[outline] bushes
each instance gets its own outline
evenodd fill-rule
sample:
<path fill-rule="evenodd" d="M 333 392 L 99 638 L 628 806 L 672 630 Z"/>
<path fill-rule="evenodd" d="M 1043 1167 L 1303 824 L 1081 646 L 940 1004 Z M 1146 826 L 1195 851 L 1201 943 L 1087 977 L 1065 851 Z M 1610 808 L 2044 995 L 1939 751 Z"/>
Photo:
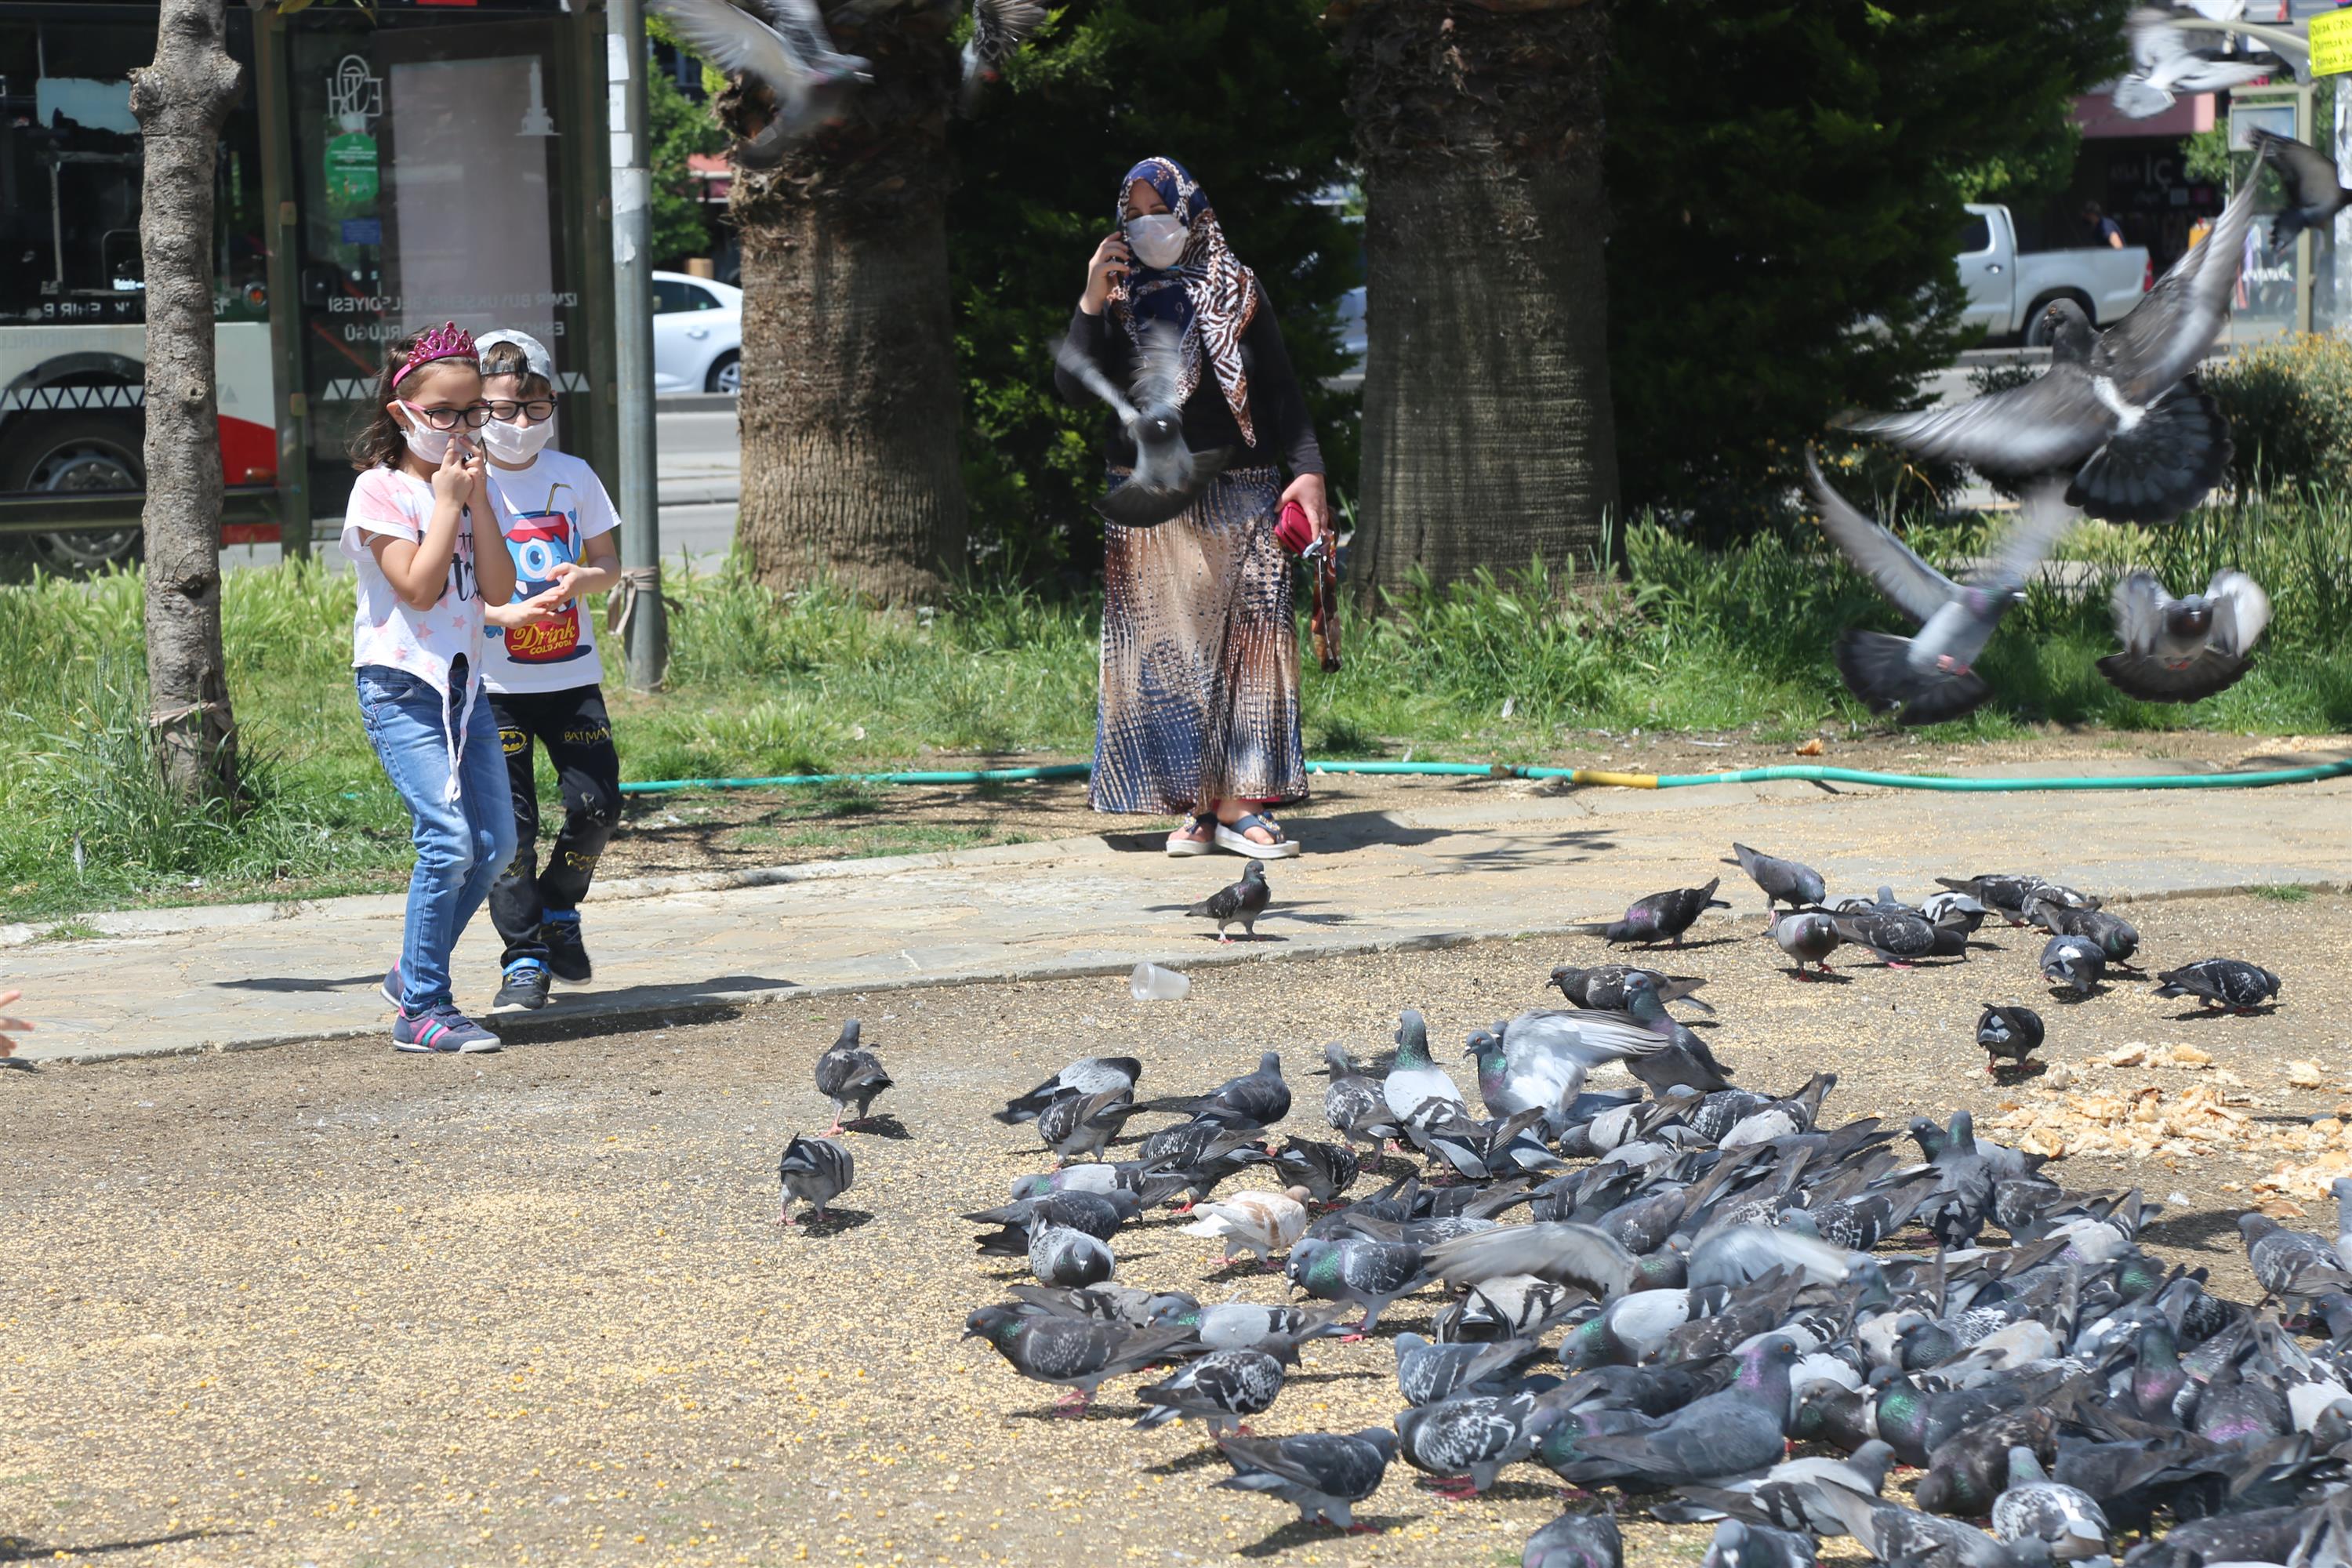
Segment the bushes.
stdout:
<path fill-rule="evenodd" d="M 2205 384 L 2229 418 L 2235 447 L 2231 475 L 2241 491 L 2286 485 L 2308 491 L 2352 493 L 2352 342 L 2328 334 L 2305 334 L 2244 348 L 2206 374 Z"/>

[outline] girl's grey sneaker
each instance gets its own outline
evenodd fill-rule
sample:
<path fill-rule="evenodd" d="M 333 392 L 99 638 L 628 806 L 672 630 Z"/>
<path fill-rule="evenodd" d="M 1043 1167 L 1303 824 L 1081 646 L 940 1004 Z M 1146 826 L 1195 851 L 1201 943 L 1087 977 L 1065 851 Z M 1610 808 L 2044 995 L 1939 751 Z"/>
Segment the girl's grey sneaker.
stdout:
<path fill-rule="evenodd" d="M 500 1038 L 467 1017 L 448 1002 L 419 1016 L 404 1014 L 394 1022 L 395 1050 L 410 1053 L 435 1054 L 471 1054 L 498 1051 L 503 1047 Z"/>
<path fill-rule="evenodd" d="M 493 1002 L 493 1014 L 524 1010 L 537 1010 L 546 1005 L 549 1000 L 550 978 L 548 967 L 535 960 L 522 958 L 506 968 L 501 986 Z"/>

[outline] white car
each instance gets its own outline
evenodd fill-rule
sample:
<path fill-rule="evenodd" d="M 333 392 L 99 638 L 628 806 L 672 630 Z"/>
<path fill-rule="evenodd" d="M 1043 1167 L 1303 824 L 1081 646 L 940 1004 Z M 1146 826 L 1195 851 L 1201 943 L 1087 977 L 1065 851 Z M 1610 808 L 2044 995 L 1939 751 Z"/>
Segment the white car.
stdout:
<path fill-rule="evenodd" d="M 652 273 L 655 382 L 656 395 L 701 393 L 739 394 L 742 291 L 733 286 L 685 274 L 658 271 Z"/>
<path fill-rule="evenodd" d="M 1990 335 L 2021 334 L 2028 346 L 2047 347 L 2050 328 L 2042 317 L 2045 307 L 2058 299 L 2071 300 L 2099 327 L 2110 325 L 2134 308 L 2153 280 L 2149 255 L 2144 247 L 2088 247 L 2034 252 L 2022 251 L 2010 209 L 1995 204 L 1967 205 L 1956 259 L 1969 298 L 1962 321 L 1984 326 Z"/>

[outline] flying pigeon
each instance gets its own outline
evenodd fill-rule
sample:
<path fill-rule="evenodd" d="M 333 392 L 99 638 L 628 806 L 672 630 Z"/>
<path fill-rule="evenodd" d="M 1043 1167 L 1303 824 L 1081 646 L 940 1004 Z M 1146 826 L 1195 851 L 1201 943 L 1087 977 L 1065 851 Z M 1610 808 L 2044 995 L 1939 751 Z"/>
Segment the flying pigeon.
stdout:
<path fill-rule="evenodd" d="M 1306 1187 L 1293 1187 L 1282 1193 L 1253 1191 L 1237 1194 L 1223 1201 L 1198 1204 L 1193 1210 L 1194 1221 L 1181 1227 L 1184 1234 L 1223 1239 L 1223 1258 L 1228 1262 L 1244 1251 L 1264 1260 L 1266 1268 L 1273 1268 L 1272 1253 L 1290 1247 L 1307 1229 Z"/>
<path fill-rule="evenodd" d="M 1116 1264 L 1108 1244 L 1083 1230 L 1042 1222 L 1030 1226 L 1028 1256 L 1031 1269 L 1041 1284 L 1074 1289 L 1097 1285 L 1111 1278 Z"/>
<path fill-rule="evenodd" d="M 1840 636 L 1835 650 L 1838 666 L 1849 689 L 1874 712 L 1896 711 L 1906 726 L 1958 719 L 1989 699 L 1991 690 L 1973 668 L 2002 618 L 2023 599 L 2026 584 L 2075 521 L 2076 514 L 2060 500 L 2053 485 L 2042 485 L 2026 493 L 2019 522 L 2002 534 L 1991 563 L 1963 585 L 1937 572 L 1886 529 L 1864 516 L 1829 487 L 1808 454 L 1808 467 L 1824 531 L 1843 554 L 1900 609 L 1921 624 L 1914 638 L 1850 628 Z"/>
<path fill-rule="evenodd" d="M 1714 897 L 1720 881 L 1718 877 L 1701 888 L 1674 889 L 1647 896 L 1629 907 L 1621 920 L 1566 927 L 1573 934 L 1601 935 L 1609 943 L 1637 942 L 1651 944 L 1665 940 L 1679 948 L 1683 935 L 1706 908 L 1729 908 L 1727 901 Z"/>
<path fill-rule="evenodd" d="M 2205 242 L 2192 247 L 2111 329 L 2098 330 L 2072 300 L 2060 299 L 2043 312 L 2053 331 L 2051 369 L 2031 383 L 1958 405 L 1914 414 L 1861 416 L 1845 427 L 1888 441 L 1929 460 L 1960 463 L 2014 486 L 2048 473 L 2070 475 L 2065 503 L 2113 521 L 2167 522 L 2197 503 L 2226 470 L 2231 452 L 2226 420 L 2192 374 L 2210 349 L 2230 310 L 2260 182 L 2250 178 L 2229 201 Z"/>
<path fill-rule="evenodd" d="M 1711 1015 L 1715 1009 L 1694 994 L 1706 984 L 1704 978 L 1670 976 L 1657 971 L 1613 963 L 1589 967 L 1562 964 L 1551 970 L 1548 983 L 1560 990 L 1564 998 L 1578 1007 L 1600 1011 L 1619 1010 L 1623 1007 L 1623 982 L 1633 973 L 1646 974 L 1661 1000 L 1669 1003 L 1685 999 Z"/>
<path fill-rule="evenodd" d="M 2032 1052 L 2043 1044 L 2044 1026 L 2039 1015 L 2027 1007 L 1985 1003 L 1976 1028 L 1976 1041 L 1988 1054 L 1987 1074 L 1995 1074 L 2004 1058 L 2019 1068 L 2026 1067 Z"/>
<path fill-rule="evenodd" d="M 2043 949 L 2039 961 L 2040 971 L 2053 987 L 2067 990 L 2077 999 L 2090 994 L 2105 975 L 2105 954 L 2097 943 L 2085 937 L 2063 935 L 2052 937 Z"/>
<path fill-rule="evenodd" d="M 1570 1512 L 1561 1515 L 1538 1529 L 1522 1548 L 1521 1568 L 1623 1568 L 1622 1536 L 1613 1514 L 1607 1512 L 1586 1514 Z"/>
<path fill-rule="evenodd" d="M 1116 1087 L 1131 1092 L 1141 1076 L 1141 1063 L 1135 1058 L 1084 1058 L 1073 1062 L 1029 1091 L 1008 1101 L 1003 1110 L 992 1113 L 996 1121 L 1011 1125 L 1035 1119 L 1047 1104 L 1065 1094 L 1093 1095 Z"/>
<path fill-rule="evenodd" d="M 2273 219 L 2270 250 L 2275 258 L 2303 231 L 2323 232 L 2337 214 L 2352 203 L 2352 192 L 2341 184 L 2336 159 L 2303 142 L 2258 127 L 2250 132 L 2258 149 L 2268 156 L 2286 188 L 2288 205 Z"/>
<path fill-rule="evenodd" d="M 1284 1385 L 1283 1364 L 1274 1356 L 1257 1349 L 1218 1350 L 1189 1362 L 1167 1380 L 1140 1388 L 1137 1394 L 1147 1408 L 1134 1425 L 1138 1428 L 1156 1427 L 1186 1416 L 1202 1421 L 1214 1439 L 1270 1406 Z"/>
<path fill-rule="evenodd" d="M 1226 447 L 1196 454 L 1184 445 L 1179 384 L 1181 336 L 1171 324 L 1155 322 L 1139 347 L 1132 387 L 1133 400 L 1122 395 L 1087 353 L 1064 339 L 1055 350 L 1058 365 L 1111 407 L 1137 448 L 1136 462 L 1129 477 L 1097 503 L 1097 510 L 1112 523 L 1133 528 L 1155 527 L 1187 510 L 1231 456 Z"/>
<path fill-rule="evenodd" d="M 1271 893 L 1262 864 L 1255 860 L 1245 868 L 1241 879 L 1186 910 L 1188 917 L 1214 919 L 1220 942 L 1231 942 L 1225 928 L 1234 923 L 1241 923 L 1246 936 L 1255 938 L 1255 922 L 1267 908 Z"/>
<path fill-rule="evenodd" d="M 1234 1475 L 1214 1484 L 1221 1489 L 1260 1492 L 1297 1507 L 1302 1523 L 1321 1519 L 1342 1530 L 1370 1529 L 1354 1525 L 1350 1507 L 1370 1498 L 1378 1489 L 1399 1447 L 1395 1432 L 1381 1426 L 1351 1434 L 1311 1433 L 1271 1439 L 1227 1436 L 1219 1442 L 1220 1452 L 1234 1468 Z"/>
<path fill-rule="evenodd" d="M 2077 1489 L 2052 1482 L 2031 1447 L 2011 1447 L 2008 1452 L 2009 1486 L 1993 1502 L 1990 1519 L 1996 1537 L 2010 1543 L 2033 1538 L 2046 1543 L 2052 1555 L 2061 1561 L 2107 1557 L 2109 1535 L 2106 1519 L 2096 1502 Z"/>
<path fill-rule="evenodd" d="M 2174 600 L 2153 574 L 2136 570 L 2119 582 L 2113 595 L 2115 628 L 2123 650 L 2097 660 L 2100 673 L 2126 695 L 2152 702 L 2190 702 L 2216 694 L 2235 683 L 2250 667 L 2250 654 L 2271 618 L 2270 600 L 2259 584 L 2244 573 L 2226 569 L 2214 574 L 2202 594 Z"/>
<path fill-rule="evenodd" d="M 1826 889 L 1820 873 L 1801 863 L 1768 855 L 1735 842 L 1732 847 L 1736 861 L 1768 899 L 1768 912 L 1783 901 L 1794 910 L 1806 905 L 1819 905 L 1826 899 Z"/>
<path fill-rule="evenodd" d="M 1798 978 L 1810 981 L 1813 976 L 1805 965 L 1811 963 L 1823 973 L 1832 973 L 1825 959 L 1846 940 L 1838 931 L 1833 918 L 1818 910 L 1801 910 L 1780 916 L 1773 923 L 1771 934 L 1783 952 L 1795 961 Z"/>
<path fill-rule="evenodd" d="M 855 1122 L 866 1122 L 872 1100 L 893 1085 L 876 1055 L 860 1048 L 861 1023 L 856 1017 L 845 1019 L 836 1040 L 819 1056 L 814 1068 L 817 1090 L 831 1099 L 835 1113 L 834 1125 L 827 1130 L 826 1137 L 844 1131 L 844 1110 L 854 1101 L 856 1110 Z"/>
<path fill-rule="evenodd" d="M 791 1213 L 792 1200 L 798 1198 L 810 1205 L 810 1217 L 820 1222 L 827 1218 L 826 1206 L 838 1194 L 848 1189 L 854 1180 L 854 1162 L 847 1147 L 829 1139 L 811 1139 L 796 1135 L 791 1140 L 780 1159 L 779 1173 L 783 1194 L 777 1223 L 789 1226 L 796 1223 Z"/>
<path fill-rule="evenodd" d="M 958 110 L 968 118 L 975 111 L 982 89 L 1000 81 L 1004 64 L 1045 18 L 1045 7 L 1033 0 L 971 0 L 972 32 L 962 51 Z"/>
<path fill-rule="evenodd" d="M 2200 999 L 2200 1008 L 2218 1004 L 2242 1013 L 2251 1012 L 2265 1001 L 2276 999 L 2282 984 L 2279 976 L 2252 963 L 2224 958 L 2211 958 L 2195 962 L 2174 970 L 2158 973 L 2156 995 L 2169 997 L 2194 995 Z"/>
<path fill-rule="evenodd" d="M 2169 110 L 2178 96 L 2230 90 L 2250 85 L 2262 78 L 2294 74 L 2288 61 L 2266 49 L 2229 52 L 2206 40 L 2210 35 L 2190 33 L 2177 26 L 2166 10 L 2143 6 L 2131 12 L 2125 22 L 2133 68 L 2113 88 L 2110 98 L 2117 112 L 2129 119 L 2147 119 Z"/>
<path fill-rule="evenodd" d="M 1181 1354 L 1192 1336 L 1184 1329 L 1130 1329 L 1098 1321 L 1024 1313 L 1018 1306 L 995 1305 L 978 1309 L 968 1317 L 964 1338 L 985 1338 L 1022 1376 L 1070 1388 L 1075 1395 L 1057 1413 L 1081 1416 L 1100 1382 Z"/>
<path fill-rule="evenodd" d="M 814 0 L 748 0 L 744 7 L 720 0 L 653 0 L 654 8 L 669 19 L 687 46 L 726 73 L 755 80 L 771 93 L 778 112 L 753 142 L 737 144 L 736 160 L 745 167 L 771 167 L 781 159 L 785 144 L 841 116 L 848 90 L 872 79 L 869 60 L 839 53 L 834 47 Z"/>

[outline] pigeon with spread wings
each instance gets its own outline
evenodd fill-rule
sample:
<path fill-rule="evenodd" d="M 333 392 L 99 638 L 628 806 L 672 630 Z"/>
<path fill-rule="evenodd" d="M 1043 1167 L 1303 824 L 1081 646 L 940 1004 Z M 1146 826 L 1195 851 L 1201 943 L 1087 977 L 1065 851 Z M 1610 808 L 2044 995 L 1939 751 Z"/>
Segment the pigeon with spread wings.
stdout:
<path fill-rule="evenodd" d="M 1195 454 L 1184 443 L 1181 398 L 1177 395 L 1181 339 L 1177 328 L 1164 322 L 1152 325 L 1139 350 L 1130 403 L 1087 354 L 1066 340 L 1055 350 L 1059 365 L 1109 405 L 1136 446 L 1137 457 L 1130 477 L 1097 504 L 1097 510 L 1113 523 L 1136 528 L 1158 526 L 1187 510 L 1231 456 L 1225 447 Z"/>
<path fill-rule="evenodd" d="M 836 51 L 814 0 L 748 0 L 744 6 L 720 0 L 651 0 L 656 10 L 668 19 L 687 46 L 723 71 L 764 87 L 775 104 L 775 115 L 755 137 L 735 147 L 735 163 L 745 168 L 771 168 L 782 158 L 785 145 L 841 115 L 846 92 L 871 79 L 869 60 Z"/>
<path fill-rule="evenodd" d="M 2341 184 L 2336 159 L 2301 142 L 2257 128 L 2250 132 L 2258 149 L 2278 171 L 2286 192 L 2288 205 L 2273 218 L 2270 239 L 2271 253 L 2276 257 L 2305 229 L 2322 233 L 2338 213 L 2352 203 L 2352 192 Z"/>
<path fill-rule="evenodd" d="M 2250 575 L 2227 568 L 2212 576 L 2203 593 L 2173 599 L 2155 575 L 2144 570 L 2130 573 L 2117 585 L 2112 597 L 2116 631 L 2123 650 L 2098 659 L 2099 672 L 2127 695 L 2148 701 L 2191 702 L 2217 693 L 2235 683 L 2249 668 L 2251 650 L 2266 627 L 2272 608 L 2267 595 Z"/>
<path fill-rule="evenodd" d="M 2228 317 L 2259 182 L 2250 179 L 2230 200 L 2207 239 L 2188 251 L 2119 322 L 2100 331 L 2071 300 L 2055 300 L 2044 312 L 2053 334 L 2051 368 L 2031 383 L 1955 405 L 1904 414 L 1864 414 L 1841 421 L 1844 429 L 1888 442 L 1921 458 L 1960 464 L 2017 489 L 2045 474 L 2067 477 L 2066 502 L 2105 521 L 2148 523 L 2171 521 L 2203 498 L 2225 473 L 2232 450 L 2226 418 L 2193 374 Z"/>
<path fill-rule="evenodd" d="M 2268 50 L 2242 48 L 2231 51 L 2211 32 L 2192 32 L 2179 26 L 2175 13 L 2154 7 L 2135 9 L 2125 21 L 2133 69 L 2115 86 L 2110 98 L 2116 110 L 2127 119 L 2147 119 L 2170 109 L 2178 97 L 2242 88 L 2263 78 L 2294 75 L 2290 61 Z"/>
<path fill-rule="evenodd" d="M 1886 529 L 1865 517 L 1830 488 L 1809 456 L 1809 473 L 1821 512 L 1821 526 L 1845 557 L 1921 627 L 1913 638 L 1849 628 L 1836 645 L 1836 661 L 1849 689 L 1875 712 L 1899 711 L 1899 721 L 1910 726 L 1961 717 L 1990 698 L 1990 689 L 1972 668 L 2003 617 L 2022 598 L 2026 582 L 2077 518 L 2058 498 L 2053 483 L 2027 494 L 2020 521 L 2002 536 L 1993 560 L 1964 585 L 1937 572 Z"/>

